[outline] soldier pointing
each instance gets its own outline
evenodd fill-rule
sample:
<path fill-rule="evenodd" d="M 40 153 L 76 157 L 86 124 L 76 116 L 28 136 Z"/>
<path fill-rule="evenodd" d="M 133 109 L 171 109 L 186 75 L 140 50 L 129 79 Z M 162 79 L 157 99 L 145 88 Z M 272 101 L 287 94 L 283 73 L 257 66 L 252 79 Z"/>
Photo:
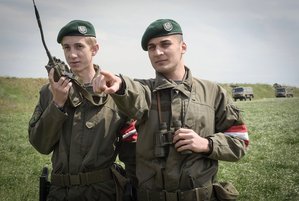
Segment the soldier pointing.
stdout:
<path fill-rule="evenodd" d="M 144 32 L 141 43 L 143 50 L 147 51 L 150 61 L 156 73 L 155 79 L 139 80 L 133 80 L 123 75 L 117 76 L 109 72 L 103 71 L 93 82 L 94 91 L 110 94 L 120 109 L 131 117 L 137 119 L 137 125 L 139 134 L 136 151 L 137 156 L 138 200 L 143 201 L 157 200 L 166 201 L 174 201 L 235 200 L 239 192 L 229 183 L 221 183 L 217 182 L 218 161 L 239 161 L 245 154 L 249 141 L 246 127 L 241 117 L 240 110 L 232 104 L 232 100 L 221 86 L 210 81 L 193 77 L 190 70 L 184 63 L 183 56 L 187 50 L 187 46 L 183 39 L 183 33 L 179 24 L 171 19 L 160 19 L 151 23 Z"/>

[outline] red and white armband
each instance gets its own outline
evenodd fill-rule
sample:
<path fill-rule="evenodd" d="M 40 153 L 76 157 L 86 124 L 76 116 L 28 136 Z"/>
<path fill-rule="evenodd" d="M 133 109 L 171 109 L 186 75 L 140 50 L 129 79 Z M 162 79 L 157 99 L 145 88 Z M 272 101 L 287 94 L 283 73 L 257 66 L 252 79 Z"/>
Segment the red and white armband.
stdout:
<path fill-rule="evenodd" d="M 224 134 L 230 136 L 238 138 L 244 141 L 246 146 L 246 148 L 249 144 L 249 139 L 248 132 L 247 128 L 245 124 L 240 124 L 242 125 L 234 125 L 229 128 L 229 129 L 224 132 Z"/>
<path fill-rule="evenodd" d="M 133 142 L 137 140 L 138 134 L 135 126 L 136 124 L 136 120 L 131 120 L 133 121 L 129 121 L 131 122 L 129 123 L 124 127 L 120 130 L 120 132 L 122 136 L 122 141 L 127 142 Z"/>

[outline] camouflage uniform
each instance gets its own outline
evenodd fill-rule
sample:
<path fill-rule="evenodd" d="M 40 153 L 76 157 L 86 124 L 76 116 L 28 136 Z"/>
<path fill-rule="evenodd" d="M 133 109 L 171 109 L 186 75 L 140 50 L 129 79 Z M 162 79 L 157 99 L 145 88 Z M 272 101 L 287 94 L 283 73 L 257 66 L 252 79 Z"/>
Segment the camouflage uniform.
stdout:
<path fill-rule="evenodd" d="M 233 126 L 244 125 L 239 111 L 233 104 L 226 94 L 225 90 L 218 85 L 209 81 L 197 79 L 192 77 L 190 70 L 186 67 L 186 72 L 185 79 L 180 83 L 167 80 L 163 75 L 157 73 L 155 79 L 133 81 L 127 77 L 123 76 L 123 94 L 118 93 L 111 95 L 120 109 L 138 120 L 137 125 L 139 133 L 136 150 L 136 160 L 137 166 L 136 170 L 138 181 L 138 189 L 139 201 L 148 200 L 184 200 L 188 201 L 199 200 L 212 200 L 212 184 L 216 182 L 216 176 L 218 168 L 218 160 L 231 161 L 236 161 L 244 156 L 246 149 L 245 142 L 237 137 L 233 137 L 225 134 L 225 131 Z M 176 151 L 173 145 L 164 146 L 166 155 L 163 157 L 155 157 L 155 149 L 157 145 L 157 135 L 161 118 L 166 122 L 168 131 L 174 132 L 174 121 L 180 120 L 183 127 L 192 129 L 202 137 L 209 137 L 213 143 L 213 148 L 210 154 L 193 153 L 191 154 L 181 154 Z M 158 96 L 161 101 L 156 101 Z M 161 111 L 159 116 L 159 106 Z"/>
<path fill-rule="evenodd" d="M 40 98 L 29 124 L 29 140 L 36 150 L 43 154 L 49 154 L 53 151 L 52 158 L 52 175 L 58 175 L 58 177 L 52 177 L 52 183 L 49 195 L 47 200 L 72 201 L 78 200 L 79 201 L 88 200 L 115 201 L 116 194 L 114 181 L 112 177 L 110 168 L 113 164 L 119 151 L 119 158 L 125 163 L 128 175 L 133 178 L 135 173 L 135 143 L 129 142 L 123 142 L 117 147 L 120 128 L 126 125 L 127 119 L 123 114 L 119 112 L 111 97 L 106 95 L 106 100 L 101 106 L 94 106 L 84 98 L 78 107 L 73 107 L 67 102 L 63 111 L 59 110 L 54 104 L 52 100 L 52 94 L 49 89 L 49 84 L 43 86 L 40 92 Z M 96 172 L 98 174 L 90 174 L 82 179 L 82 173 Z M 92 86 L 85 88 L 92 94 Z M 62 182 L 61 175 L 67 175 Z M 69 175 L 75 175 L 80 177 L 73 177 Z M 58 181 L 54 182 L 55 178 Z"/>

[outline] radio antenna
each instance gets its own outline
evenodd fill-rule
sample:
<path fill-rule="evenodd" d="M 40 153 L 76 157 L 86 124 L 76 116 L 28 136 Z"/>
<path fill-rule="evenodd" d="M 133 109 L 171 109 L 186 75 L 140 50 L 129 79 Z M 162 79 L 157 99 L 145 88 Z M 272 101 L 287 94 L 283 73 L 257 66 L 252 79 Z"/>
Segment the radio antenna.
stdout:
<path fill-rule="evenodd" d="M 33 1 L 35 12 L 35 14 L 39 28 L 40 32 L 43 45 L 46 51 L 48 57 L 51 63 L 55 64 L 55 63 L 52 56 L 51 55 L 50 51 L 49 51 L 45 42 L 43 31 L 41 22 L 40 18 L 39 13 L 34 0 Z"/>

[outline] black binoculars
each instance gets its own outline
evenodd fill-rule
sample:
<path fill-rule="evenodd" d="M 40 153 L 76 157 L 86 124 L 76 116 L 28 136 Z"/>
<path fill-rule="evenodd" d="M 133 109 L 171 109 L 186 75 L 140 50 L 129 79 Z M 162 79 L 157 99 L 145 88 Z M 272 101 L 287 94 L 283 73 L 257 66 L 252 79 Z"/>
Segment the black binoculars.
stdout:
<path fill-rule="evenodd" d="M 167 154 L 169 146 L 173 144 L 173 138 L 174 132 L 180 128 L 181 128 L 181 122 L 179 121 L 174 121 L 173 124 L 173 129 L 168 130 L 166 122 L 162 122 L 160 125 L 160 128 L 155 137 L 156 137 L 155 154 L 156 157 L 165 157 Z M 184 150 L 186 151 L 182 151 L 181 154 L 190 154 L 193 152 L 189 150 Z"/>

